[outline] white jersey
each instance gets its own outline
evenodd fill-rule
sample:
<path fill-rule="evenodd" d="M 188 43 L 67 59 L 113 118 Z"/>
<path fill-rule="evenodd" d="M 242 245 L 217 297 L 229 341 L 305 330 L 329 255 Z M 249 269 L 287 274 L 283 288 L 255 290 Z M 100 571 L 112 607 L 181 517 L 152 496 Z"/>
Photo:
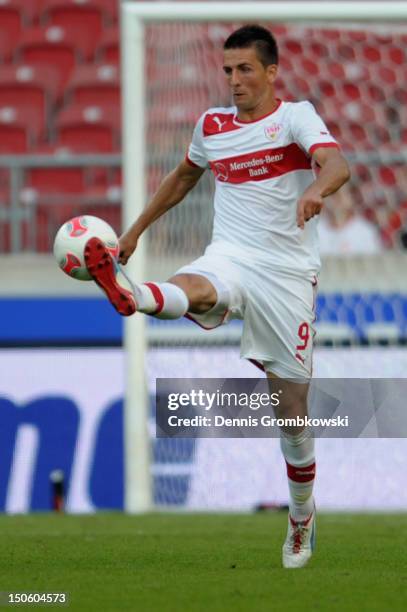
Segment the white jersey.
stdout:
<path fill-rule="evenodd" d="M 237 120 L 237 107 L 211 108 L 201 116 L 196 125 L 187 155 L 187 161 L 193 165 L 211 169 L 215 177 L 216 188 L 214 203 L 215 213 L 212 244 L 228 248 L 232 256 L 256 260 L 275 268 L 293 273 L 317 273 L 320 266 L 316 217 L 306 223 L 304 230 L 298 229 L 296 221 L 297 202 L 305 190 L 315 180 L 311 164 L 311 155 L 316 148 L 338 146 L 311 103 L 305 101 L 296 103 L 281 102 L 273 112 L 255 121 L 245 122 Z"/>

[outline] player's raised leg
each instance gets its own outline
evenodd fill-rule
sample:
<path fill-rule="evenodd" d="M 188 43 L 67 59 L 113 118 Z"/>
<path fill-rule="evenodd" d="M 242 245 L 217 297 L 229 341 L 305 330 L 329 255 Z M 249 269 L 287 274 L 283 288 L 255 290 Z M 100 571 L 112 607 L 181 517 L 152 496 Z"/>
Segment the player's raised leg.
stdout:
<path fill-rule="evenodd" d="M 141 284 L 136 284 L 131 281 L 124 272 L 122 267 L 115 262 L 102 241 L 97 238 L 91 238 L 85 246 L 85 261 L 88 270 L 94 280 L 104 292 L 107 297 L 118 313 L 124 316 L 129 316 L 137 311 L 163 319 L 176 319 L 182 317 L 189 311 L 200 314 L 211 309 L 217 303 L 217 293 L 210 281 L 201 276 L 193 274 L 180 274 L 173 277 L 167 282 L 161 283 L 149 282 Z"/>
<path fill-rule="evenodd" d="M 280 437 L 281 449 L 286 462 L 290 499 L 289 508 L 287 537 L 283 546 L 283 566 L 287 568 L 296 568 L 303 567 L 309 560 L 314 550 L 316 530 L 315 507 L 313 495 L 313 488 L 315 477 L 315 464 L 314 439 L 308 427 L 282 427 Z M 305 417 L 307 413 L 307 404 L 308 384 L 302 384 L 282 379 L 277 379 L 272 374 L 268 374 L 271 386 L 278 384 L 282 392 L 279 406 L 275 408 L 276 418 L 286 418 Z"/>

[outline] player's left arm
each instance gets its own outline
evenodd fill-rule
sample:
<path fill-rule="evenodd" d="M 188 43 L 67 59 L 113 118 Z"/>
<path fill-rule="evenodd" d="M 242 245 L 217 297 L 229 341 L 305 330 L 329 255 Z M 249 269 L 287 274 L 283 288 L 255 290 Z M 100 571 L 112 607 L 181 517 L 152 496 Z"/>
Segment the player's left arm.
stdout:
<path fill-rule="evenodd" d="M 317 178 L 305 191 L 297 204 L 297 226 L 304 230 L 305 223 L 314 216 L 319 214 L 323 205 L 323 198 L 328 196 L 337 191 L 350 177 L 350 170 L 347 162 L 337 147 L 318 147 L 313 152 L 313 158 L 320 168 Z"/>

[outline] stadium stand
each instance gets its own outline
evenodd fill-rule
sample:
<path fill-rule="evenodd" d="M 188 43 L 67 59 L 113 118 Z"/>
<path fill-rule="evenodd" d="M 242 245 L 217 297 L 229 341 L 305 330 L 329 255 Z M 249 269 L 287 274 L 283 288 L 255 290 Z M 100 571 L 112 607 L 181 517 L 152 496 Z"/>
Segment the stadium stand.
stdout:
<path fill-rule="evenodd" d="M 2 133 L 2 152 L 44 153 L 44 147 L 68 146 L 77 151 L 88 150 L 114 152 L 120 148 L 120 91 L 118 3 L 108 0 L 31 0 L 0 0 L 0 57 L 3 63 L 0 79 L 0 121 Z M 297 26 L 277 25 L 272 28 L 278 38 L 281 51 L 281 76 L 277 85 L 284 100 L 309 98 L 325 118 L 332 132 L 340 141 L 346 153 L 357 151 L 398 151 L 407 141 L 405 105 L 407 99 L 406 76 L 406 35 L 396 29 L 385 32 L 365 29 L 307 27 L 299 31 Z M 155 153 L 168 154 L 172 142 L 177 154 L 185 147 L 195 120 L 207 105 L 229 103 L 226 88 L 222 99 L 213 99 L 213 91 L 200 81 L 200 72 L 216 67 L 220 58 L 219 45 L 231 27 L 223 25 L 203 24 L 183 32 L 182 49 L 168 26 L 158 26 L 161 52 L 157 51 L 151 43 L 148 49 L 146 71 L 151 86 L 149 95 L 150 123 L 149 135 L 151 150 Z M 378 225 L 385 247 L 399 244 L 398 233 L 406 218 L 405 173 L 400 166 L 383 162 L 383 166 L 358 164 L 353 173 L 353 191 L 359 212 Z M 166 95 L 166 105 L 162 104 L 161 80 L 172 76 L 177 87 Z M 107 189 L 107 182 L 114 172 L 105 172 L 102 182 Z M 379 179 L 380 189 L 372 189 L 372 179 Z M 220 73 L 215 75 L 217 86 L 223 78 Z M 182 52 L 183 62 L 173 61 Z M 177 142 L 173 142 L 173 133 L 178 133 Z"/>

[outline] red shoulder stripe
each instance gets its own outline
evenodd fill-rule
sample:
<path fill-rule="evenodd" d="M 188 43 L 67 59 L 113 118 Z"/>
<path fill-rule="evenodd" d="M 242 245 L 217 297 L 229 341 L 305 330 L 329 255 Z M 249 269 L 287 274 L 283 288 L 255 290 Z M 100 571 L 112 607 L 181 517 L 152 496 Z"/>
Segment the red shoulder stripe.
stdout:
<path fill-rule="evenodd" d="M 312 155 L 314 151 L 318 148 L 335 148 L 340 149 L 339 145 L 337 143 L 333 142 L 328 142 L 326 143 L 317 143 L 311 146 L 309 150 L 309 154 Z"/>
<path fill-rule="evenodd" d="M 242 127 L 235 124 L 233 120 L 235 116 L 231 113 L 229 114 L 217 113 L 206 113 L 203 124 L 203 136 L 205 137 L 220 134 L 239 129 Z"/>
<path fill-rule="evenodd" d="M 201 166 L 199 166 L 192 161 L 189 157 L 187 153 L 184 160 L 192 167 L 200 168 L 199 167 Z"/>

